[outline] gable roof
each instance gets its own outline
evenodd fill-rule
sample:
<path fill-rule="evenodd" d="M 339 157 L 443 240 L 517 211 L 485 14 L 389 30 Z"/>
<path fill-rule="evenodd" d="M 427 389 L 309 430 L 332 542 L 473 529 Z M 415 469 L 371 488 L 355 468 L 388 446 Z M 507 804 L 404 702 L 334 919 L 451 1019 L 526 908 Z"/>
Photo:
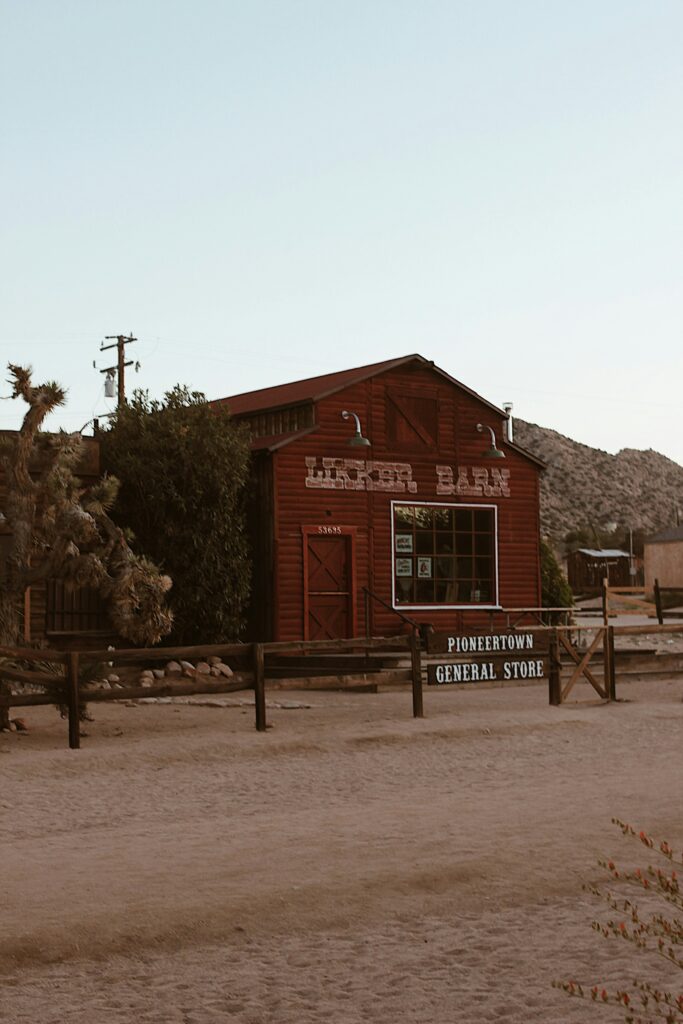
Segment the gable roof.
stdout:
<path fill-rule="evenodd" d="M 346 388 L 390 370 L 414 361 L 426 366 L 445 379 L 477 399 L 503 418 L 507 418 L 506 413 L 420 355 L 413 354 L 407 356 L 292 382 L 274 387 L 266 388 L 214 400 L 211 405 L 227 405 L 232 416 L 239 416 L 307 402 L 315 402 Z"/>
<path fill-rule="evenodd" d="M 508 420 L 508 414 L 419 354 L 415 353 L 406 356 L 248 392 L 213 400 L 210 405 L 227 408 L 231 416 L 238 417 L 321 400 L 346 388 L 390 370 L 415 362 L 429 368 L 449 383 L 454 385 L 480 402 L 503 419 Z M 315 427 L 288 433 L 271 438 L 256 438 L 252 443 L 252 449 L 272 451 L 287 445 Z M 547 466 L 545 461 L 517 444 L 503 439 L 505 445 L 543 469 Z"/>
<path fill-rule="evenodd" d="M 579 548 L 578 552 L 595 559 L 599 559 L 623 557 L 628 558 L 630 553 L 617 549 L 597 549 Z"/>

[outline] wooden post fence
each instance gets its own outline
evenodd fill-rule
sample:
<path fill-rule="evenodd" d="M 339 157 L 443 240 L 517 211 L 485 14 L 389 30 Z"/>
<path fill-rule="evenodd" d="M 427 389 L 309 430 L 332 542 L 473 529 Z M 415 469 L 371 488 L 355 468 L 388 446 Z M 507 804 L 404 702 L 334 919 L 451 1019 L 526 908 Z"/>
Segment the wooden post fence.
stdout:
<path fill-rule="evenodd" d="M 412 690 L 413 718 L 424 718 L 423 703 L 422 674 L 420 640 L 417 630 L 413 630 L 410 640 Z"/>
<path fill-rule="evenodd" d="M 603 630 L 603 682 L 605 698 L 609 700 L 610 682 L 612 671 L 612 653 L 609 642 L 609 625 Z"/>
<path fill-rule="evenodd" d="M 265 668 L 264 645 L 261 643 L 253 643 L 253 664 L 254 682 L 256 725 L 257 731 L 265 731 L 267 727 L 266 718 L 265 693 Z"/>
<path fill-rule="evenodd" d="M 609 652 L 609 678 L 605 678 L 605 687 L 610 701 L 616 701 L 616 682 L 615 653 L 614 630 L 613 626 L 607 627 L 607 635 L 604 642 Z"/>
<path fill-rule="evenodd" d="M 660 626 L 664 624 L 663 610 L 660 586 L 657 577 L 654 581 L 654 595 L 657 618 Z"/>
<path fill-rule="evenodd" d="M 68 717 L 69 749 L 80 749 L 79 682 L 79 652 L 69 652 L 67 664 L 67 695 Z"/>
<path fill-rule="evenodd" d="M 549 652 L 549 704 L 558 706 L 562 703 L 561 686 L 561 662 L 557 629 L 553 629 L 550 635 Z"/>

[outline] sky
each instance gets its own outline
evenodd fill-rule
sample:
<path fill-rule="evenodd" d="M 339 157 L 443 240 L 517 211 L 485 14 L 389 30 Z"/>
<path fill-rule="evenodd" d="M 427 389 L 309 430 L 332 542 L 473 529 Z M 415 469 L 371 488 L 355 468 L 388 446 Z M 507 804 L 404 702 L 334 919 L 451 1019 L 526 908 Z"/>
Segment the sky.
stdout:
<path fill-rule="evenodd" d="M 0 351 L 1 361 L 32 365 L 36 382 L 55 378 L 68 389 L 68 404 L 45 427 L 73 429 L 112 410 L 99 370 L 116 361 L 99 349 L 107 335 L 133 334 L 126 388 L 142 387 L 156 398 L 179 382 L 214 398 L 418 352 L 495 404 L 512 401 L 515 415 L 601 449 L 654 448 L 683 464 L 681 416 L 683 282 L 683 5 L 677 0 L 338 0 L 0 0 Z M 19 401 L 0 401 L 0 429 L 18 427 L 24 410 Z M 0 375 L 0 397 L 11 391 Z"/>

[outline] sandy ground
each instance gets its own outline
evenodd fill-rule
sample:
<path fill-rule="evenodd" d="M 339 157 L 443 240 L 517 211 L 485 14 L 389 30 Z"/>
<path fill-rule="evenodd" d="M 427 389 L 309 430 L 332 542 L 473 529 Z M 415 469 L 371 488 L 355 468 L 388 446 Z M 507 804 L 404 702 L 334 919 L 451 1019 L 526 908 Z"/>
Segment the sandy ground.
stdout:
<path fill-rule="evenodd" d="M 599 1011 L 550 987 L 554 977 L 621 984 L 636 975 L 666 981 L 667 970 L 621 941 L 605 941 L 590 928 L 592 919 L 610 915 L 581 885 L 603 879 L 596 859 L 604 853 L 632 865 L 648 862 L 647 850 L 622 838 L 609 820 L 616 815 L 683 847 L 681 743 L 683 679 L 622 684 L 617 705 L 596 704 L 583 683 L 572 694 L 588 703 L 549 707 L 546 686 L 480 690 L 426 690 L 424 720 L 411 720 L 410 692 L 286 694 L 311 706 L 268 709 L 272 729 L 257 735 L 250 708 L 161 705 L 99 706 L 80 752 L 66 749 L 66 724 L 49 708 L 21 710 L 31 731 L 0 735 L 0 1020 L 23 1024 L 152 1024 L 309 1024 L 497 1022 L 581 1022 L 623 1019 L 618 1011 Z"/>

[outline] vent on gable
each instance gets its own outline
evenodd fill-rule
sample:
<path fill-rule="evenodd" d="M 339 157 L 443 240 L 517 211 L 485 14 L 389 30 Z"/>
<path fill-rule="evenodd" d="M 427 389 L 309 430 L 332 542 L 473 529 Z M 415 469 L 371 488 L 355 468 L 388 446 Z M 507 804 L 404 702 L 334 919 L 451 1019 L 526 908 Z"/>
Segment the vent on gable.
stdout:
<path fill-rule="evenodd" d="M 391 389 L 386 396 L 386 417 L 387 443 L 389 447 L 404 448 L 414 450 L 430 450 L 438 447 L 438 400 L 436 396 L 420 395 Z"/>

